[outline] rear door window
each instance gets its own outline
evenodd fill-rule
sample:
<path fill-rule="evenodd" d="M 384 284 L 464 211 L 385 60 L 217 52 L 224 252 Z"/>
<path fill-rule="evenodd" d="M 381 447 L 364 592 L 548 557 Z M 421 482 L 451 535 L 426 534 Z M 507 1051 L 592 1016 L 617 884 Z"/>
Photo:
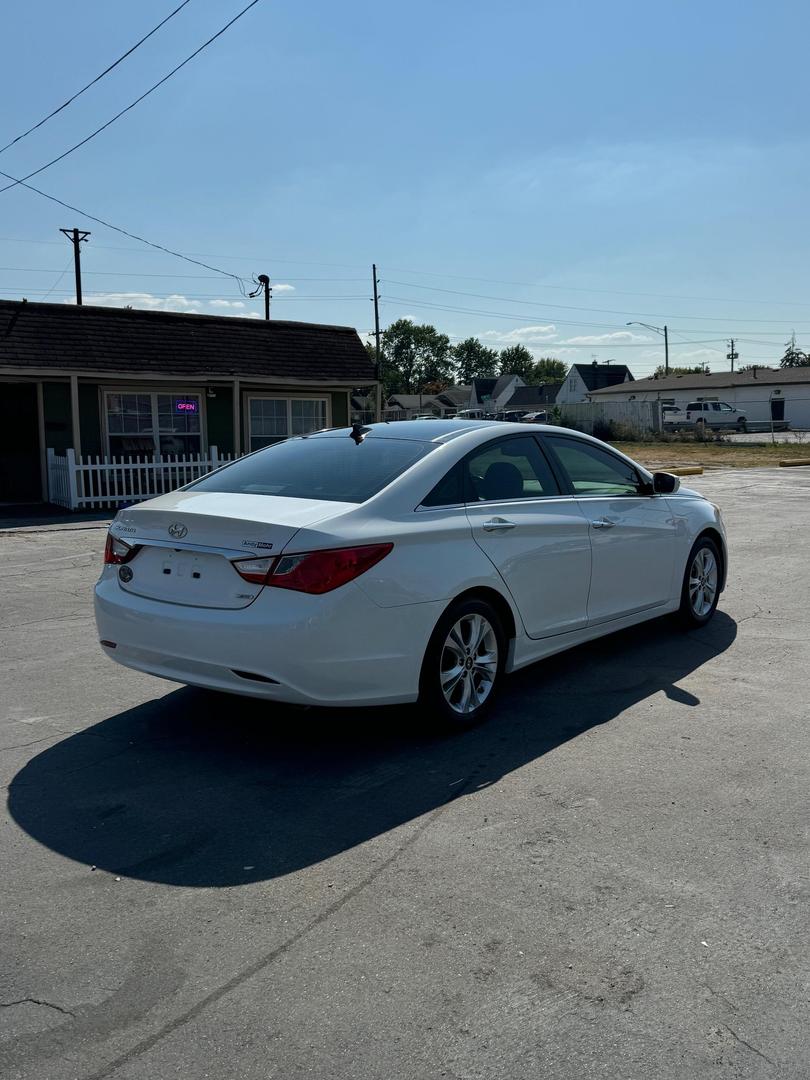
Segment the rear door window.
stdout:
<path fill-rule="evenodd" d="M 495 502 L 560 495 L 560 490 L 542 451 L 534 438 L 529 436 L 500 440 L 486 445 L 465 458 L 465 477 L 467 488 L 467 502 Z"/>

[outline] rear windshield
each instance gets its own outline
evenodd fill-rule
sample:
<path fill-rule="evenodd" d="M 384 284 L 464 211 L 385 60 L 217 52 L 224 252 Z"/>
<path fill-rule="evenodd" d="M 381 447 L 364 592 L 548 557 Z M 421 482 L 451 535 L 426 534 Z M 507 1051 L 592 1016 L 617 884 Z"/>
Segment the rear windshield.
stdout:
<path fill-rule="evenodd" d="M 358 503 L 366 501 L 422 457 L 435 448 L 435 444 L 404 440 L 367 438 L 358 445 L 347 435 L 334 437 L 296 438 L 273 445 L 237 461 L 221 470 L 190 485 L 188 489 Z"/>

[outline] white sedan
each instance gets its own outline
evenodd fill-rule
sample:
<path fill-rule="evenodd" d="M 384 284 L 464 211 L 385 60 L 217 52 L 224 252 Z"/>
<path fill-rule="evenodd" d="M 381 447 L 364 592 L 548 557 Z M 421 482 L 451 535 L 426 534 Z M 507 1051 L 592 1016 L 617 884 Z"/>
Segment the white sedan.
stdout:
<path fill-rule="evenodd" d="M 96 588 L 96 615 L 101 645 L 111 660 L 170 680 L 278 701 L 312 705 L 374 705 L 421 701 L 457 727 L 477 722 L 491 705 L 504 675 L 551 654 L 666 613 L 679 612 L 686 625 L 702 626 L 712 617 L 727 574 L 725 530 L 718 509 L 667 472 L 652 474 L 597 439 L 561 428 L 464 420 L 432 420 L 330 430 L 287 440 L 240 459 L 175 492 L 120 511 L 108 532 L 104 569 Z"/>

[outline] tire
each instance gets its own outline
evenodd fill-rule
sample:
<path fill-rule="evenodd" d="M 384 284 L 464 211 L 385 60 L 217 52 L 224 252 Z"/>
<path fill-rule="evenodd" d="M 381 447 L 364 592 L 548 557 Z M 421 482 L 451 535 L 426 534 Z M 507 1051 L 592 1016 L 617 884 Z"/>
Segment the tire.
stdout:
<path fill-rule="evenodd" d="M 682 624 L 686 629 L 698 628 L 706 625 L 714 615 L 719 600 L 722 571 L 722 559 L 716 544 L 707 536 L 698 539 L 691 549 L 684 574 L 679 615 Z M 698 580 L 704 584 L 698 585 Z"/>
<path fill-rule="evenodd" d="M 747 423 L 744 419 L 737 422 L 737 431 L 741 433 L 747 433 Z"/>
<path fill-rule="evenodd" d="M 421 671 L 419 704 L 435 716 L 445 729 L 458 731 L 468 729 L 480 723 L 491 709 L 502 682 L 507 648 L 507 641 L 498 613 L 486 600 L 473 598 L 452 604 L 439 620 L 427 647 Z M 458 669 L 455 680 L 448 680 L 455 665 Z"/>

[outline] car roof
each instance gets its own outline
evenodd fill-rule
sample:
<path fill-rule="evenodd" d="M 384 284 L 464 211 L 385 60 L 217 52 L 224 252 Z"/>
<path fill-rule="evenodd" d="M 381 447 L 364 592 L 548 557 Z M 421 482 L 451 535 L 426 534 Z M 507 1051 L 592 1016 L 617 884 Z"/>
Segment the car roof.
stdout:
<path fill-rule="evenodd" d="M 394 439 L 405 441 L 430 442 L 446 442 L 472 431 L 484 428 L 494 431 L 498 428 L 519 428 L 517 424 L 507 424 L 495 421 L 464 419 L 436 419 L 426 420 L 392 421 L 360 425 L 367 438 Z M 307 436 L 307 438 L 323 438 L 347 436 L 353 432 L 352 426 L 329 429 Z"/>

